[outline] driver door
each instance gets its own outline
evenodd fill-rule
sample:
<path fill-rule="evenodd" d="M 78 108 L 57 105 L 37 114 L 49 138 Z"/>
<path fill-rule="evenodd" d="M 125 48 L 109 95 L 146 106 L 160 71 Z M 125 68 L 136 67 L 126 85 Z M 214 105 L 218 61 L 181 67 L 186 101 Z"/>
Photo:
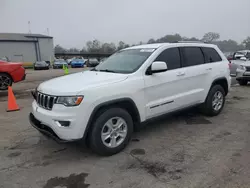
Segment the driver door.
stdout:
<path fill-rule="evenodd" d="M 168 70 L 167 71 L 144 76 L 145 88 L 146 115 L 147 119 L 161 115 L 167 112 L 169 112 L 179 108 L 178 99 L 181 94 L 185 91 L 185 84 L 184 86 L 185 74 L 184 69 L 181 68 L 181 61 L 179 49 L 177 47 L 173 48 L 169 48 L 163 51 L 154 61 L 162 61 L 166 62 Z"/>

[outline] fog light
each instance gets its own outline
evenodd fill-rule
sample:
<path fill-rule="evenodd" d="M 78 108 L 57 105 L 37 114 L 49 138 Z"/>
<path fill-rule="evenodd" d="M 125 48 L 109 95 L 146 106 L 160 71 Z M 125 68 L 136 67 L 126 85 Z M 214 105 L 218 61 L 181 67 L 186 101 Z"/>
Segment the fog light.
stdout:
<path fill-rule="evenodd" d="M 58 121 L 59 124 L 64 127 L 69 127 L 70 125 L 70 121 Z"/>

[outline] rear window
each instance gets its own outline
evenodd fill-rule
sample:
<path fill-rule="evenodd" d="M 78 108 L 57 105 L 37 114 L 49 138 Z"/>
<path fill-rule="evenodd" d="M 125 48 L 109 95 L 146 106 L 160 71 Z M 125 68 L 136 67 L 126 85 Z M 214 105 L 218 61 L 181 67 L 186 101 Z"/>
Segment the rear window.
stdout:
<path fill-rule="evenodd" d="M 216 50 L 212 48 L 207 47 L 203 47 L 202 50 L 204 54 L 205 58 L 205 62 L 207 63 L 218 62 L 222 61 L 222 60 L 220 56 Z"/>

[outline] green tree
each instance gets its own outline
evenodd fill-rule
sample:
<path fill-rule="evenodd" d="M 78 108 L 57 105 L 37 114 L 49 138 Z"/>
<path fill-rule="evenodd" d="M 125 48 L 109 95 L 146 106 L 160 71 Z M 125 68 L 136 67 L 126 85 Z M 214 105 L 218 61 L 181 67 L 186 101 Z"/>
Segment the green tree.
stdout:
<path fill-rule="evenodd" d="M 208 43 L 216 41 L 220 38 L 220 34 L 215 32 L 209 32 L 205 34 L 204 35 L 202 39 L 204 42 L 210 42 Z"/>
<path fill-rule="evenodd" d="M 67 51 L 68 50 L 59 45 L 56 45 L 54 48 L 54 52 L 57 53 L 63 53 Z"/>
<path fill-rule="evenodd" d="M 243 45 L 244 45 L 246 49 L 250 50 L 250 37 L 248 37 L 243 41 Z"/>
<path fill-rule="evenodd" d="M 167 35 L 163 37 L 156 40 L 156 43 L 160 43 L 171 42 L 181 41 L 182 39 L 182 37 L 178 34 L 174 34 L 176 35 Z"/>

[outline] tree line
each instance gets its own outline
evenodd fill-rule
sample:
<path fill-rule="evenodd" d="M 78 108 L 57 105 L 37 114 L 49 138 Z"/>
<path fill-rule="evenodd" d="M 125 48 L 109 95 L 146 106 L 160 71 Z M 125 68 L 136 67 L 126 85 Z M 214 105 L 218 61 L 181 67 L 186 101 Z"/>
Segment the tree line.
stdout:
<path fill-rule="evenodd" d="M 215 44 L 224 52 L 232 52 L 240 50 L 246 49 L 250 50 L 250 37 L 247 37 L 242 43 L 238 43 L 234 40 L 231 39 L 227 40 L 220 40 L 220 34 L 215 32 L 208 32 L 200 39 L 199 39 L 195 37 L 187 38 L 189 37 L 182 36 L 179 34 L 169 35 L 156 39 L 151 38 L 146 42 L 138 42 L 140 43 L 130 45 L 125 43 L 126 42 L 120 41 L 117 46 L 115 43 L 103 43 L 98 40 L 88 41 L 84 47 L 82 49 L 74 48 L 67 49 L 59 45 L 56 45 L 54 49 L 56 54 L 57 53 L 71 52 L 84 53 L 113 53 L 122 49 L 132 46 L 142 44 L 163 43 L 167 42 L 186 41 L 201 41 L 209 43 Z"/>

